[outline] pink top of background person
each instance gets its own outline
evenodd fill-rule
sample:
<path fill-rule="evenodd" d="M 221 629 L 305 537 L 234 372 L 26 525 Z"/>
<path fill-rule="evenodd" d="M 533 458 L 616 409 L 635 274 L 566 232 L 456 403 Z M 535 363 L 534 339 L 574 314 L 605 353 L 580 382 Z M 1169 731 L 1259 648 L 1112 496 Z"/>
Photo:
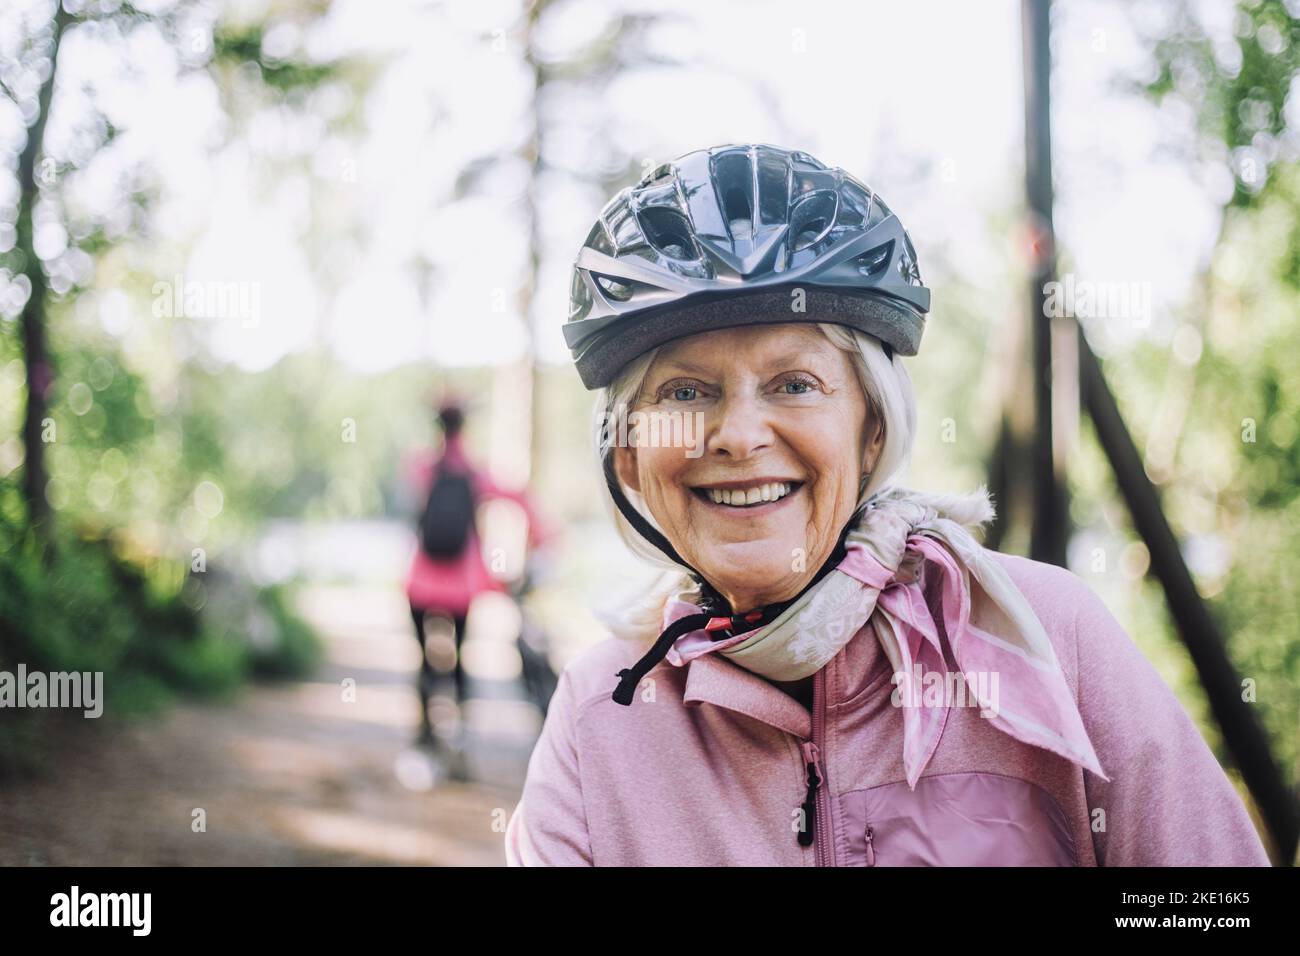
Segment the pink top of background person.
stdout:
<path fill-rule="evenodd" d="M 493 576 L 483 558 L 481 540 L 476 530 L 471 530 L 468 544 L 460 556 L 451 562 L 437 562 L 417 546 L 407 576 L 406 591 L 409 602 L 415 607 L 455 614 L 465 614 L 475 596 L 487 592 L 505 592 L 505 585 Z M 446 440 L 441 453 L 431 450 L 414 455 L 404 466 L 406 480 L 418 491 L 421 507 L 430 488 L 435 465 L 442 459 L 470 474 L 476 502 L 504 498 L 517 502 L 524 510 L 528 519 L 528 545 L 535 548 L 553 536 L 554 531 L 540 518 L 525 492 L 511 490 L 498 485 L 486 471 L 472 464 L 464 450 L 463 432 Z"/>

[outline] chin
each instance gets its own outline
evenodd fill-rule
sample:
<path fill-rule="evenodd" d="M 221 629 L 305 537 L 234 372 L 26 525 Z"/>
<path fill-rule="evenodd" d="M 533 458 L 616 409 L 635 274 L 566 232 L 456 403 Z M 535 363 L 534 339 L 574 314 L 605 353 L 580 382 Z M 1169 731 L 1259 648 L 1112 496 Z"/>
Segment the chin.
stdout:
<path fill-rule="evenodd" d="M 789 548 L 777 546 L 770 542 L 750 542 L 712 548 L 709 558 L 700 569 L 709 581 L 724 594 L 735 593 L 765 595 L 757 604 L 771 603 L 782 598 L 802 576 L 791 569 L 793 558 Z M 753 607 L 735 608 L 745 612 Z"/>

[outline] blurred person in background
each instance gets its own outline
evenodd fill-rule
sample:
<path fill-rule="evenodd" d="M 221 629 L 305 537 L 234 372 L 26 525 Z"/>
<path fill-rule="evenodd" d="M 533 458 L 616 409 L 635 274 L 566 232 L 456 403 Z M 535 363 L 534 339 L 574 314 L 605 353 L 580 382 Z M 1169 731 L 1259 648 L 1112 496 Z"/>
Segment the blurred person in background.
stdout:
<path fill-rule="evenodd" d="M 427 635 L 429 620 L 440 616 L 451 624 L 455 649 L 453 673 L 454 700 L 458 709 L 468 697 L 462 650 L 469 610 L 476 596 L 488 592 L 507 592 L 506 585 L 491 573 L 483 559 L 481 541 L 476 525 L 476 511 L 482 502 L 499 497 L 521 505 L 528 519 L 528 547 L 535 548 L 554 536 L 539 516 L 526 492 L 503 488 L 483 469 L 471 462 L 464 445 L 465 405 L 450 398 L 441 403 L 436 414 L 443 441 L 440 450 L 417 454 L 406 462 L 406 480 L 418 490 L 423 504 L 417 529 L 418 544 L 407 575 L 406 592 L 416 636 L 421 648 L 421 666 L 418 680 L 421 725 L 416 743 L 443 751 L 430 719 L 429 704 L 438 675 L 430 659 Z M 463 747 L 465 735 L 463 717 L 456 722 L 456 736 L 450 754 L 453 778 L 465 778 Z"/>
<path fill-rule="evenodd" d="M 563 671 L 504 841 L 511 865 L 1163 865 L 1268 865 L 1268 857 L 1241 799 L 1176 697 L 1086 583 L 1063 568 L 985 549 L 973 536 L 994 514 L 987 493 L 938 496 L 898 485 L 916 433 L 916 405 L 902 356 L 916 355 L 930 302 L 909 234 L 873 189 L 802 152 L 742 144 L 695 151 L 657 168 L 606 204 L 575 261 L 566 338 L 585 386 L 597 390 L 598 458 L 616 527 L 631 549 L 665 571 L 643 602 L 630 602 L 611 637 L 582 653 Z M 610 426 L 631 412 L 644 417 L 630 430 Z"/>

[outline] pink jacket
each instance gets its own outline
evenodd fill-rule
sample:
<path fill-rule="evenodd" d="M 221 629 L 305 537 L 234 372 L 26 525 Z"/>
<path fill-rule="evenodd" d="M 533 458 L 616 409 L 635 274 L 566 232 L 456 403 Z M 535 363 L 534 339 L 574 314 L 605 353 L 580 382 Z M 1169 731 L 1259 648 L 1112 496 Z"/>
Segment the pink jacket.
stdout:
<path fill-rule="evenodd" d="M 409 602 L 415 607 L 464 615 L 475 596 L 488 591 L 502 592 L 506 588 L 489 570 L 483 559 L 481 540 L 473 530 L 463 553 L 455 561 L 436 562 L 416 546 L 407 577 L 406 589 Z M 472 465 L 464 451 L 462 436 L 457 436 L 446 443 L 442 454 L 449 463 L 469 472 L 476 501 L 481 502 L 495 498 L 506 498 L 517 502 L 524 509 L 528 519 L 529 546 L 536 546 L 554 534 L 543 522 L 525 493 L 508 490 L 496 484 L 487 472 Z M 412 459 L 406 466 L 406 480 L 418 490 L 420 507 L 429 493 L 434 467 L 440 459 L 437 453 L 427 452 Z"/>
<path fill-rule="evenodd" d="M 632 664 L 645 648 L 612 637 L 585 651 L 565 669 L 529 764 L 523 794 L 508 823 L 504 846 L 508 865 L 833 865 L 846 866 L 955 865 L 1269 865 L 1269 859 L 1241 799 L 1180 703 L 1094 593 L 1076 575 L 1053 566 L 998 553 L 997 559 L 1026 596 L 1049 635 L 1109 783 L 1065 759 L 999 732 L 973 708 L 953 707 L 935 753 L 913 792 L 904 781 L 901 710 L 891 705 L 891 666 L 869 628 L 864 628 L 815 676 L 813 713 L 784 692 L 717 653 L 704 655 L 679 668 L 664 662 L 651 671 L 630 708 L 611 701 L 617 671 Z M 802 819 L 813 837 L 808 847 L 798 840 Z M 801 811 L 816 775 L 810 814 Z M 653 678 L 653 701 L 644 694 Z"/>

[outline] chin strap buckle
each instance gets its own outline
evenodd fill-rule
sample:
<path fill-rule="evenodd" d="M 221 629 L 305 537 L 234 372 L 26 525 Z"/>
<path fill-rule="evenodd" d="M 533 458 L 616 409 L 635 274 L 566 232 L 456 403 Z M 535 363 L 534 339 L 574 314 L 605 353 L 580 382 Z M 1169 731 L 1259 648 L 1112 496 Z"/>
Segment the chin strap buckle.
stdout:
<path fill-rule="evenodd" d="M 713 640 L 719 640 L 750 629 L 763 618 L 763 610 L 754 610 L 746 613 L 727 616 L 716 616 L 709 619 L 702 629 L 714 635 Z M 720 634 L 716 632 L 725 632 Z"/>

